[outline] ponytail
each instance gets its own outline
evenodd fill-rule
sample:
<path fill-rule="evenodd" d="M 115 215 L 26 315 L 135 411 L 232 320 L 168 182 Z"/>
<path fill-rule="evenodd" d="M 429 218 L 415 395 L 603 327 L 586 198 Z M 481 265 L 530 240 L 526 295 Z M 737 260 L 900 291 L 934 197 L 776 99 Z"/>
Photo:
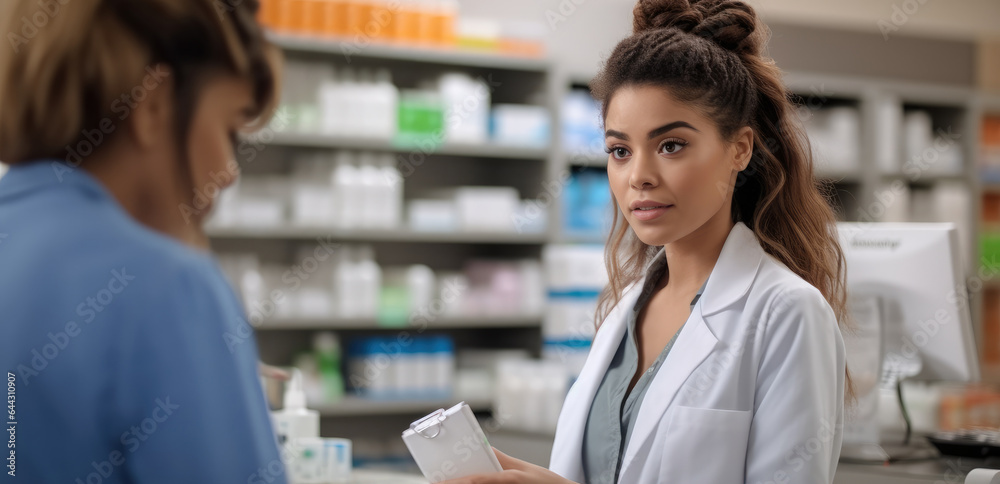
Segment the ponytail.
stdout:
<path fill-rule="evenodd" d="M 754 131 L 754 147 L 749 165 L 737 175 L 731 212 L 733 222 L 742 222 L 755 233 L 764 250 L 820 291 L 834 311 L 843 330 L 849 328 L 844 258 L 836 231 L 835 216 L 827 197 L 829 186 L 814 180 L 811 150 L 775 63 L 762 52 L 770 32 L 747 3 L 733 0 L 639 0 L 634 9 L 633 35 L 620 41 L 591 85 L 592 94 L 602 102 L 602 114 L 606 118 L 609 100 L 621 87 L 644 85 L 661 86 L 679 100 L 700 108 L 714 121 L 723 137 L 730 141 L 743 126 Z M 642 278 L 642 270 L 658 249 L 642 243 L 621 216 L 619 207 L 615 206 L 613 228 L 606 246 L 605 262 L 610 281 L 599 298 L 597 316 L 598 325 L 619 301 L 628 286 Z M 854 395 L 848 374 L 846 394 Z"/>

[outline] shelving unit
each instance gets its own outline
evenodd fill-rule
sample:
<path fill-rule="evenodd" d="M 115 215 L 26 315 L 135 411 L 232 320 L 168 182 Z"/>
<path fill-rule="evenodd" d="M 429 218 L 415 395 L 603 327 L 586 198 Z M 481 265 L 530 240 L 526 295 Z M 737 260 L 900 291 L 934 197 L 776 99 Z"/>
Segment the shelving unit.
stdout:
<path fill-rule="evenodd" d="M 989 311 L 1000 311 L 1000 307 L 990 307 L 1000 296 L 1000 274 L 993 274 L 982 281 L 982 288 L 979 294 L 979 301 L 972 308 L 978 312 L 979 332 L 980 355 L 985 359 L 982 369 L 982 380 L 1000 384 L 1000 364 L 995 360 L 1000 341 L 987 342 L 986 337 L 990 335 L 990 330 L 985 326 L 990 318 Z M 1000 183 L 992 179 L 986 180 L 975 171 L 976 187 L 974 208 L 977 230 L 977 241 L 982 234 L 1000 232 L 1000 225 L 983 221 L 984 203 L 984 195 L 1000 193 Z M 981 122 L 985 116 L 1000 116 L 1000 95 L 979 94 L 974 101 L 974 108 L 970 114 L 970 124 L 976 133 L 976 145 L 973 152 L 978 160 L 980 145 L 978 136 L 981 132 Z M 992 261 L 985 261 L 986 255 L 977 253 L 982 258 L 984 266 L 992 264 Z M 977 163 L 972 170 L 979 170 Z M 994 348 L 988 348 L 986 344 L 992 344 Z"/>
<path fill-rule="evenodd" d="M 967 187 L 971 206 L 963 222 L 970 228 L 965 248 L 968 257 L 964 262 L 967 274 L 974 277 L 979 269 L 980 259 L 978 240 L 984 228 L 979 222 L 981 194 L 987 192 L 1000 192 L 1000 181 L 983 183 L 978 176 L 977 167 L 980 121 L 984 113 L 1000 114 L 1000 96 L 981 94 L 972 89 L 870 78 L 793 72 L 785 74 L 784 81 L 792 93 L 798 96 L 806 109 L 820 109 L 831 104 L 855 106 L 860 114 L 859 158 L 856 170 L 833 170 L 820 166 L 816 167 L 816 178 L 832 182 L 842 221 L 859 221 L 864 219 L 868 209 L 876 201 L 875 194 L 897 179 L 912 189 L 929 189 L 941 183 L 958 183 Z M 880 164 L 880 142 L 895 137 L 894 145 L 897 167 L 906 162 L 902 139 L 902 127 L 887 133 L 879 120 L 879 110 L 887 104 L 902 109 L 921 108 L 930 110 L 936 124 L 952 125 L 961 135 L 958 139 L 963 156 L 962 172 L 948 173 L 921 171 L 916 179 L 903 171 L 885 173 Z M 605 167 L 607 158 L 563 153 L 557 158 L 562 167 Z M 969 287 L 974 326 L 982 340 L 982 295 L 973 283 Z M 565 76 L 562 83 L 564 88 L 586 85 L 588 76 Z M 986 381 L 1000 382 L 1000 365 L 996 368 L 983 368 Z M 984 286 L 1000 289 L 1000 275 L 995 279 L 984 281 Z M 561 235 L 559 241 L 591 241 Z"/>
<path fill-rule="evenodd" d="M 471 67 L 531 72 L 543 72 L 549 70 L 550 62 L 544 59 L 529 57 L 519 57 L 469 49 L 436 47 L 416 47 L 389 45 L 373 42 L 358 42 L 346 40 L 322 39 L 307 36 L 271 33 L 268 39 L 288 53 L 314 53 L 326 56 L 332 55 L 341 57 L 346 61 L 354 57 L 378 60 L 460 67 Z"/>
<path fill-rule="evenodd" d="M 535 160 L 543 162 L 547 160 L 549 155 L 549 149 L 493 144 L 471 144 L 449 143 L 437 145 L 425 145 L 386 140 L 342 137 L 328 135 L 282 132 L 269 135 L 265 138 L 258 136 L 250 139 L 270 145 L 296 148 L 339 149 L 405 153 L 413 152 L 429 155 L 481 158 Z"/>
<path fill-rule="evenodd" d="M 551 114 L 553 133 L 550 147 L 517 147 L 492 144 L 476 145 L 447 143 L 425 146 L 375 139 L 282 132 L 255 139 L 280 155 L 305 150 L 359 150 L 424 155 L 427 159 L 416 176 L 405 179 L 405 186 L 441 183 L 436 162 L 465 166 L 463 176 L 497 172 L 502 184 L 514 181 L 527 199 L 544 192 L 544 182 L 558 179 L 567 170 L 583 167 L 593 169 L 605 167 L 608 159 L 603 153 L 581 154 L 562 144 L 559 128 L 560 103 L 568 89 L 586 77 L 559 72 L 548 60 L 510 57 L 454 49 L 412 48 L 323 40 L 287 35 L 270 36 L 292 58 L 365 67 L 382 66 L 405 72 L 397 81 L 409 87 L 436 72 L 455 69 L 490 78 L 498 84 L 494 99 L 498 102 L 526 102 L 545 105 Z M 858 107 L 861 125 L 858 170 L 817 170 L 817 177 L 834 183 L 844 220 L 859 220 L 859 210 L 875 202 L 875 193 L 887 183 L 902 179 L 909 186 L 930 186 L 942 182 L 966 183 L 975 202 L 984 191 L 1000 191 L 1000 183 L 981 184 L 975 169 L 979 117 L 983 111 L 1000 112 L 1000 97 L 977 96 L 972 90 L 904 82 L 792 72 L 784 78 L 791 91 L 807 99 L 818 98 L 819 107 L 833 101 Z M 548 207 L 548 231 L 539 234 L 418 232 L 407 229 L 384 231 L 285 226 L 265 229 L 211 227 L 209 234 L 216 241 L 243 246 L 267 245 L 274 254 L 273 244 L 300 244 L 319 238 L 350 242 L 374 242 L 405 248 L 401 252 L 419 248 L 423 254 L 436 245 L 469 246 L 479 253 L 505 254 L 511 249 L 538 257 L 545 243 L 603 243 L 602 239 L 563 233 L 559 196 Z M 883 103 L 949 109 L 963 133 L 964 172 L 953 174 L 924 174 L 915 182 L 901 173 L 883 173 L 878 164 L 878 139 L 899 135 L 878 130 L 877 109 Z M 300 333 L 329 330 L 359 333 L 404 331 L 409 328 L 380 326 L 375 319 L 289 318 L 265 322 L 259 327 L 258 340 L 267 355 L 291 355 L 295 347 L 308 339 Z M 431 401 L 384 402 L 348 397 L 334 405 L 319 407 L 326 427 L 334 420 L 338 427 L 348 421 L 359 427 L 418 416 L 455 402 Z M 437 332 L 457 331 L 495 335 L 498 330 L 528 335 L 524 346 L 537 355 L 542 316 L 474 318 L 440 318 L 426 327 Z M 979 202 L 968 216 L 973 230 L 967 268 L 972 275 L 978 266 Z M 253 170 L 281 169 L 281 161 L 255 161 Z M 973 316 L 978 328 L 981 323 L 981 298 L 973 294 Z M 469 401 L 477 412 L 490 410 L 489 401 Z M 984 377 L 1000 379 L 1000 369 L 984 368 Z M 440 256 L 457 261 L 468 253 L 460 251 Z M 987 287 L 999 287 L 1000 279 L 986 282 Z"/>
<path fill-rule="evenodd" d="M 408 324 L 384 324 L 374 319 L 313 318 L 299 317 L 269 319 L 257 327 L 257 331 L 266 330 L 328 330 L 337 331 L 354 330 L 377 331 L 401 331 L 412 329 Z M 457 317 L 451 316 L 439 318 L 429 321 L 426 325 L 426 329 L 448 329 L 461 328 L 465 329 L 488 328 L 534 328 L 539 326 L 542 319 L 541 315 L 513 315 L 509 316 L 481 316 Z"/>
<path fill-rule="evenodd" d="M 481 144 L 414 142 L 293 132 L 270 128 L 248 138 L 258 148 L 244 170 L 251 174 L 286 173 L 290 158 L 297 154 L 344 150 L 396 153 L 398 159 L 420 157 L 412 173 L 404 173 L 404 195 L 409 199 L 413 194 L 460 184 L 515 186 L 524 198 L 535 198 L 544 191 L 544 182 L 553 178 L 555 146 L 510 146 L 493 143 Z M 376 261 L 397 264 L 424 263 L 435 269 L 455 270 L 470 256 L 482 258 L 540 258 L 542 246 L 553 238 L 551 229 L 557 220 L 554 204 L 546 207 L 550 230 L 541 233 L 491 232 L 420 232 L 404 227 L 390 230 L 350 229 L 285 225 L 273 227 L 210 226 L 207 233 L 221 250 L 252 251 L 272 261 L 290 262 L 296 248 L 322 241 L 376 244 Z M 401 88 L 413 88 L 445 71 L 462 71 L 490 82 L 492 102 L 545 105 L 555 126 L 557 116 L 550 61 L 541 59 L 513 57 L 457 49 L 417 48 L 327 40 L 290 35 L 269 35 L 289 59 L 359 68 L 388 67 L 395 83 Z M 540 351 L 542 314 L 490 316 L 445 316 L 433 318 L 421 327 L 387 325 L 373 318 L 295 317 L 270 317 L 256 328 L 260 353 L 270 364 L 290 364 L 294 354 L 307 349 L 312 331 L 337 331 L 347 338 L 355 335 L 433 332 L 453 334 L 457 347 L 517 347 L 536 355 Z M 393 422 L 407 422 L 436 409 L 453 405 L 453 399 L 389 401 L 371 400 L 349 395 L 335 404 L 318 406 L 325 428 L 336 427 L 336 436 L 398 434 L 400 427 Z M 492 401 L 472 399 L 467 401 L 476 412 L 489 412 Z"/>
<path fill-rule="evenodd" d="M 374 417 L 392 415 L 424 415 L 440 408 L 449 408 L 457 402 L 450 400 L 405 400 L 393 401 L 368 399 L 351 396 L 346 396 L 341 400 L 334 404 L 315 407 L 322 417 Z M 492 402 L 488 400 L 465 400 L 475 412 L 489 411 Z"/>
<path fill-rule="evenodd" d="M 404 228 L 397 230 L 340 230 L 333 228 L 283 226 L 266 228 L 238 227 L 208 227 L 207 232 L 210 237 L 217 239 L 239 239 L 244 240 L 263 239 L 292 240 L 306 241 L 321 238 L 327 238 L 340 241 L 361 242 L 432 243 L 491 244 L 512 244 L 537 245 L 545 243 L 548 239 L 545 233 L 489 232 L 441 232 L 417 231 Z"/>

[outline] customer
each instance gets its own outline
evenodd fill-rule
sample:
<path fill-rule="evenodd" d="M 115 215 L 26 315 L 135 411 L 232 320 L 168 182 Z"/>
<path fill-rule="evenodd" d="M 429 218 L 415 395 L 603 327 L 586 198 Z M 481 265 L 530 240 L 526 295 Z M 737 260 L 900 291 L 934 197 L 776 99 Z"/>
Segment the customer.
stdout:
<path fill-rule="evenodd" d="M 257 373 L 257 355 L 252 335 L 230 350 L 225 339 L 245 318 L 239 303 L 209 254 L 202 226 L 212 196 L 235 179 L 234 147 L 238 131 L 265 120 L 275 99 L 277 50 L 268 44 L 255 20 L 256 0 L 5 0 L 0 23 L 10 45 L 0 50 L 0 160 L 13 166 L 0 183 L 0 364 L 14 382 L 15 447 L 7 471 L 30 483 L 278 483 L 286 481 Z"/>

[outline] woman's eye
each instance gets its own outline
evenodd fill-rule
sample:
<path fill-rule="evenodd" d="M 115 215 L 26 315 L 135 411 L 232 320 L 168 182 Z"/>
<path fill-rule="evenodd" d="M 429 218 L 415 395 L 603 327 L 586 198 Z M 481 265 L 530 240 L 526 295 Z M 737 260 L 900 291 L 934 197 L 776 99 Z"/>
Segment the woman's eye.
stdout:
<path fill-rule="evenodd" d="M 629 155 L 628 149 L 621 147 L 615 147 L 607 149 L 606 148 L 606 152 L 612 155 L 615 159 L 623 159 Z"/>
<path fill-rule="evenodd" d="M 661 146 L 661 151 L 670 154 L 674 154 L 680 151 L 687 143 L 675 140 L 670 140 L 664 142 Z"/>

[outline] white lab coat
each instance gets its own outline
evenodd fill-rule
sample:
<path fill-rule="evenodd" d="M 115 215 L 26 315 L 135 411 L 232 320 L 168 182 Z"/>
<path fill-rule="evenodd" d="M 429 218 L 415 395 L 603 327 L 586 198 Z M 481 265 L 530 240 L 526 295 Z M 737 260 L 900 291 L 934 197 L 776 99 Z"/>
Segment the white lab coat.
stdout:
<path fill-rule="evenodd" d="M 821 293 L 763 250 L 752 231 L 740 222 L 730 232 L 702 295 L 646 392 L 624 455 L 618 483 L 626 484 L 657 483 L 727 484 L 732 483 L 832 483 L 841 450 L 844 408 L 845 349 L 835 315 Z M 623 336 L 629 308 L 633 306 L 643 285 L 642 280 L 630 287 L 600 327 L 583 370 L 569 392 L 559 418 L 549 469 L 575 482 L 583 483 L 582 446 L 585 425 L 594 395 Z"/>

